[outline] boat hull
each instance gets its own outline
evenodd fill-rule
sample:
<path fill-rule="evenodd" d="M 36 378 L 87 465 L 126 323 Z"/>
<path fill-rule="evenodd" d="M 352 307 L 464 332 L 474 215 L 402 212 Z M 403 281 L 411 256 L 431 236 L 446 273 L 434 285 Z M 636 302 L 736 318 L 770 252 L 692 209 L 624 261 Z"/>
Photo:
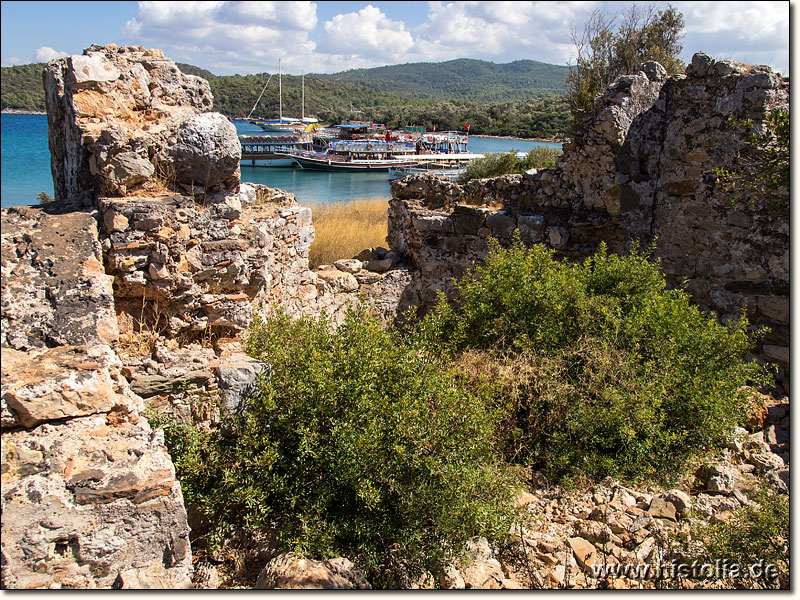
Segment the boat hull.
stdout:
<path fill-rule="evenodd" d="M 391 167 L 408 166 L 415 164 L 415 160 L 393 160 L 385 161 L 381 160 L 369 161 L 338 161 L 327 158 L 317 158 L 303 157 L 294 155 L 290 157 L 304 170 L 327 171 L 362 172 L 387 172 Z"/>

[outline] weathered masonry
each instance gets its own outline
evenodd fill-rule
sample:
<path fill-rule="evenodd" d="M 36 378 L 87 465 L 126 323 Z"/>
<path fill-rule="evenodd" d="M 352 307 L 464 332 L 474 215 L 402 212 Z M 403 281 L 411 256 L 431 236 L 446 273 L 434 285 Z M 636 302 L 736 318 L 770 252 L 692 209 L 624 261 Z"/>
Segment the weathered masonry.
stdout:
<path fill-rule="evenodd" d="M 718 183 L 715 168 L 735 169 L 740 153 L 745 152 L 745 120 L 759 124 L 771 110 L 788 107 L 788 82 L 765 67 L 750 67 L 731 61 L 716 61 L 701 53 L 695 55 L 685 75 L 669 78 L 658 63 L 646 63 L 639 73 L 621 77 L 598 101 L 583 133 L 565 147 L 557 169 L 471 182 L 464 186 L 431 178 L 407 179 L 393 183 L 389 232 L 390 247 L 405 257 L 417 271 L 403 295 L 403 303 L 427 306 L 435 299 L 436 290 L 452 291 L 452 280 L 487 252 L 487 238 L 492 236 L 509 243 L 516 228 L 525 243 L 547 243 L 565 257 L 578 258 L 593 252 L 602 240 L 614 252 L 625 252 L 636 239 L 646 247 L 652 240 L 670 284 L 677 285 L 688 279 L 687 289 L 696 302 L 725 318 L 736 315 L 745 307 L 752 323 L 771 327 L 760 349 L 765 358 L 787 369 L 789 357 L 789 217 L 774 207 L 776 203 L 788 204 L 788 189 L 755 206 L 733 205 Z"/>

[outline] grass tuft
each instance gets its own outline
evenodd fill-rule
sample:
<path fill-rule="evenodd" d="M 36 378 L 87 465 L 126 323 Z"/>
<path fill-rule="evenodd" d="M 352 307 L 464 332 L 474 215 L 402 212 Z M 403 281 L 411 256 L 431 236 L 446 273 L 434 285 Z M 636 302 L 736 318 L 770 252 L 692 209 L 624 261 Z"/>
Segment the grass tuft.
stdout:
<path fill-rule="evenodd" d="M 380 246 L 386 244 L 388 199 L 380 197 L 341 202 L 312 205 L 313 221 L 315 228 L 315 239 L 310 248 L 309 255 L 309 265 L 312 269 L 323 264 L 330 264 L 339 259 L 353 257 L 365 248 Z"/>

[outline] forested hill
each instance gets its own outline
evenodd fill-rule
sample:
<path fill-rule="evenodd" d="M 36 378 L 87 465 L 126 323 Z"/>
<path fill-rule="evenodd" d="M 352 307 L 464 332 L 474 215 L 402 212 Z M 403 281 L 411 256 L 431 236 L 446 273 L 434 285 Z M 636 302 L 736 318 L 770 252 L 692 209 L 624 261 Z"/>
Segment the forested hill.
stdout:
<path fill-rule="evenodd" d="M 409 98 L 421 98 L 490 101 L 524 100 L 529 98 L 564 94 L 566 90 L 566 78 L 570 68 L 531 60 L 522 60 L 501 64 L 471 59 L 457 59 L 438 63 L 412 63 L 367 69 L 357 69 L 334 74 L 315 74 L 315 77 L 358 83 Z"/>
<path fill-rule="evenodd" d="M 519 61 L 501 65 L 478 60 L 460 59 L 441 63 L 418 63 L 349 71 L 331 75 L 309 74 L 305 76 L 305 116 L 314 116 L 325 122 L 338 122 L 349 119 L 372 119 L 392 127 L 400 127 L 411 124 L 440 129 L 463 129 L 468 122 L 474 134 L 532 137 L 555 137 L 567 130 L 568 110 L 564 97 L 567 68 L 530 61 Z M 207 70 L 183 63 L 175 63 L 183 72 L 207 78 L 214 97 L 214 109 L 231 118 L 243 118 L 249 114 L 269 78 L 269 74 L 217 76 Z M 45 107 L 41 73 L 44 63 L 2 68 L 2 108 L 29 111 L 43 111 Z M 282 75 L 283 115 L 299 117 L 303 111 L 301 76 Z M 278 78 L 273 76 L 252 117 L 269 118 L 279 115 Z"/>

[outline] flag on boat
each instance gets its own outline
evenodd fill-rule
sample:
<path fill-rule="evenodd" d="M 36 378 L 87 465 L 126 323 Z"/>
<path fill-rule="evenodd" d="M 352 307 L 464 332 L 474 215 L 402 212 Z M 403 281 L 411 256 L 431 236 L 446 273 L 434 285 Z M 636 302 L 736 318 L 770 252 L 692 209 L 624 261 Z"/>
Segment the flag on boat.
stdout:
<path fill-rule="evenodd" d="M 469 132 L 470 126 L 470 124 L 466 124 L 466 126 L 465 127 L 467 132 Z"/>

